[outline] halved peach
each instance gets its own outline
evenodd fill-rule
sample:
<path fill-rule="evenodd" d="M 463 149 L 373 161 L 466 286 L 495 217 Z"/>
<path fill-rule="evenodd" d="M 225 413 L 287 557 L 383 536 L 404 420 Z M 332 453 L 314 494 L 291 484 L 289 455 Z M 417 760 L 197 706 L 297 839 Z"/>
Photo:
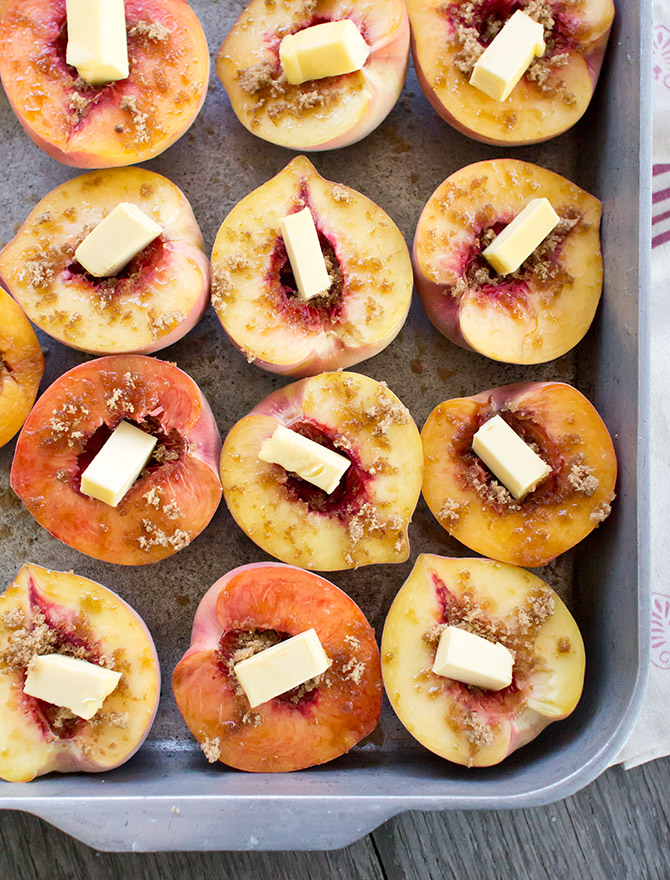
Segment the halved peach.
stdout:
<path fill-rule="evenodd" d="M 44 360 L 39 343 L 31 325 L 20 308 L 4 290 L 0 289 L 0 446 L 5 445 L 22 426 L 34 402 L 44 370 Z"/>
<path fill-rule="evenodd" d="M 91 172 L 61 184 L 37 204 L 12 241 L 0 253 L 0 277 L 33 322 L 50 335 L 70 347 L 97 354 L 150 353 L 172 344 L 189 332 L 203 314 L 209 299 L 209 262 L 204 253 L 202 235 L 187 198 L 177 186 L 159 174 L 139 168 L 121 168 Z M 75 260 L 75 249 L 95 226 L 122 201 L 135 204 L 163 228 L 163 233 L 141 252 L 116 276 L 101 279 L 91 275 Z"/>
<path fill-rule="evenodd" d="M 365 196 L 348 187 L 325 180 L 303 155 L 292 160 L 279 174 L 244 198 L 230 213 L 219 230 L 212 255 L 213 305 L 225 331 L 249 361 L 271 371 L 299 377 L 350 366 L 378 353 L 393 340 L 406 320 L 412 297 L 412 265 L 402 234 L 385 212 Z M 332 283 L 327 293 L 304 302 L 298 294 L 279 225 L 282 218 L 307 206 L 311 209 Z"/>
<path fill-rule="evenodd" d="M 231 429 L 224 443 L 221 460 L 221 474 L 225 500 L 233 517 L 248 536 L 264 550 L 282 561 L 310 569 L 325 571 L 348 569 L 368 564 L 404 562 L 409 556 L 408 526 L 418 499 L 422 475 L 422 454 L 420 436 L 408 410 L 386 385 L 363 375 L 338 371 L 295 382 L 270 394 Z M 352 463 L 331 495 L 278 466 L 259 460 L 260 446 L 273 434 L 279 424 L 347 457 Z"/>
<path fill-rule="evenodd" d="M 0 72 L 7 97 L 21 124 L 35 143 L 51 156 L 64 164 L 84 168 L 101 168 L 131 164 L 155 157 L 181 137 L 194 121 L 204 101 L 209 77 L 209 55 L 206 39 L 197 16 L 185 0 L 125 0 L 130 77 L 102 86 L 91 86 L 80 77 L 76 69 L 66 64 L 67 24 L 65 0 L 12 0 L 0 25 Z"/>
<path fill-rule="evenodd" d="M 574 710 L 582 693 L 585 664 L 584 647 L 579 628 L 563 602 L 543 580 L 520 568 L 487 559 L 449 558 L 422 553 L 391 606 L 385 624 L 381 648 L 384 685 L 392 707 L 407 730 L 424 746 L 449 761 L 470 766 L 491 766 L 537 736 L 550 723 L 565 718 Z M 503 645 L 514 654 L 513 683 L 499 691 L 484 690 L 432 672 L 439 636 L 446 626 L 454 626 Z"/>
<path fill-rule="evenodd" d="M 173 672 L 173 691 L 180 712 L 210 762 L 218 761 L 239 769 L 256 772 L 285 772 L 322 764 L 344 754 L 376 727 L 381 713 L 382 689 L 379 653 L 372 628 L 357 605 L 332 583 L 314 574 L 289 566 L 271 562 L 240 566 L 219 579 L 204 596 L 195 615 L 190 647 Z M 252 709 L 234 674 L 234 664 L 270 646 L 313 628 L 333 665 L 322 675 Z"/>
<path fill-rule="evenodd" d="M 575 388 L 559 382 L 513 384 L 486 391 L 474 396 L 444 401 L 432 411 L 422 430 L 425 465 L 423 495 L 432 513 L 449 533 L 477 553 L 510 563 L 532 567 L 543 565 L 578 543 L 610 514 L 618 465 L 609 431 L 591 403 Z M 553 468 L 550 474 L 520 502 L 515 500 L 472 450 L 472 439 L 478 428 L 498 414 Z"/>
<path fill-rule="evenodd" d="M 412 28 L 412 48 L 417 77 L 425 95 L 440 116 L 465 135 L 489 144 L 516 145 L 537 143 L 557 136 L 576 123 L 588 107 L 598 79 L 614 15 L 613 0 L 472 0 L 406 0 Z M 497 101 L 469 83 L 475 62 L 515 9 L 522 9 L 527 15 L 543 24 L 547 48 L 543 57 L 536 59 L 505 101 Z"/>
<path fill-rule="evenodd" d="M 63 374 L 44 392 L 29 416 L 18 439 L 11 474 L 11 486 L 39 524 L 57 538 L 80 552 L 104 561 L 127 565 L 142 565 L 163 559 L 186 547 L 208 524 L 222 497 L 217 465 L 222 441 L 209 405 L 195 382 L 173 364 L 144 356 L 120 355 L 88 361 Z M 147 465 L 116 508 L 81 493 L 82 473 L 122 419 L 135 424 L 158 441 Z"/>
<path fill-rule="evenodd" d="M 459 170 L 444 181 L 431 196 L 422 213 L 416 231 L 413 253 L 416 286 L 426 312 L 437 329 L 452 341 L 495 360 L 521 364 L 534 364 L 557 358 L 573 348 L 586 333 L 594 317 L 602 290 L 603 268 L 599 232 L 602 207 L 600 201 L 558 174 L 530 163 L 509 159 L 481 161 Z M 480 253 L 491 241 L 532 199 L 547 197 L 561 221 L 515 273 L 499 276 Z"/>
<path fill-rule="evenodd" d="M 243 12 L 223 43 L 217 57 L 216 69 L 239 120 L 252 133 L 272 143 L 302 151 L 332 149 L 349 145 L 365 137 L 381 123 L 398 100 L 406 75 L 409 53 L 409 23 L 403 0 L 386 0 L 381 4 L 372 0 L 264 0 L 252 0 Z M 293 85 L 286 80 L 279 59 L 279 46 L 283 37 L 320 23 L 348 19 L 356 24 L 371 50 L 363 69 L 355 72 Z"/>
<path fill-rule="evenodd" d="M 70 572 L 54 572 L 29 563 L 23 565 L 13 583 L 0 597 L 0 777 L 9 781 L 27 781 L 50 772 L 101 772 L 113 769 L 128 760 L 139 748 L 149 732 L 157 710 L 160 690 L 160 667 L 151 635 L 138 614 L 116 594 L 99 584 Z M 55 653 L 76 657 L 122 673 L 121 681 L 90 721 L 85 721 L 67 710 L 24 693 L 26 671 L 32 656 Z"/>

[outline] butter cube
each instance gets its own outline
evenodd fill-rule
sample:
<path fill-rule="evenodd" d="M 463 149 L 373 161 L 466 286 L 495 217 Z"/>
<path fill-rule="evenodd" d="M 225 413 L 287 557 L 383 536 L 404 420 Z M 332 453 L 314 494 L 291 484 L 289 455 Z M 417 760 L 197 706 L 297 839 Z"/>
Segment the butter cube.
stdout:
<path fill-rule="evenodd" d="M 511 685 L 514 659 L 510 651 L 500 643 L 495 643 L 455 626 L 448 626 L 441 634 L 432 671 L 436 674 L 487 690 L 499 690 Z"/>
<path fill-rule="evenodd" d="M 101 709 L 104 701 L 117 687 L 121 678 L 121 673 L 113 671 L 81 659 L 59 654 L 35 655 L 29 665 L 23 692 L 28 695 L 68 709 L 79 717 L 88 720 Z"/>
<path fill-rule="evenodd" d="M 296 85 L 311 80 L 344 74 L 359 70 L 364 66 L 369 54 L 369 47 L 355 23 L 349 19 L 324 23 L 306 28 L 283 38 L 280 44 L 279 53 L 282 68 L 288 82 Z"/>
<path fill-rule="evenodd" d="M 279 425 L 271 437 L 264 441 L 259 452 L 259 459 L 266 462 L 278 464 L 329 494 L 333 492 L 351 463 L 349 459 L 296 432 Z"/>
<path fill-rule="evenodd" d="M 68 35 L 66 54 L 67 63 L 75 67 L 82 78 L 92 85 L 102 85 L 110 82 L 127 78 L 129 74 L 125 11 L 123 0 L 66 0 L 66 8 Z"/>
<path fill-rule="evenodd" d="M 330 287 L 331 283 L 326 267 L 317 232 L 310 209 L 306 208 L 296 213 L 290 214 L 280 220 L 280 227 L 300 297 L 305 300 L 326 293 Z"/>
<path fill-rule="evenodd" d="M 83 473 L 81 479 L 81 492 L 111 506 L 116 507 L 136 480 L 149 459 L 156 444 L 156 438 L 146 433 L 130 423 L 122 421 L 117 427 Z"/>
<path fill-rule="evenodd" d="M 499 274 L 509 274 L 515 272 L 521 265 L 545 239 L 558 223 L 560 219 L 547 198 L 539 198 L 531 201 L 517 216 L 512 222 L 508 224 L 481 254 Z"/>
<path fill-rule="evenodd" d="M 475 64 L 469 83 L 496 100 L 505 101 L 535 58 L 543 56 L 546 49 L 543 26 L 518 9 L 508 20 Z"/>
<path fill-rule="evenodd" d="M 117 274 L 141 251 L 159 236 L 163 231 L 162 227 L 149 217 L 136 205 L 129 203 L 120 203 L 97 225 L 81 243 L 75 251 L 75 258 L 89 273 L 97 277 L 109 277 Z"/>
<path fill-rule="evenodd" d="M 314 629 L 310 629 L 235 664 L 234 672 L 252 708 L 283 694 L 321 674 L 329 668 L 331 663 Z"/>
<path fill-rule="evenodd" d="M 496 415 L 485 423 L 474 435 L 472 445 L 473 450 L 490 470 L 503 484 L 516 500 L 520 500 L 536 488 L 539 483 L 551 473 L 552 468 L 538 455 L 525 442 L 500 416 Z"/>

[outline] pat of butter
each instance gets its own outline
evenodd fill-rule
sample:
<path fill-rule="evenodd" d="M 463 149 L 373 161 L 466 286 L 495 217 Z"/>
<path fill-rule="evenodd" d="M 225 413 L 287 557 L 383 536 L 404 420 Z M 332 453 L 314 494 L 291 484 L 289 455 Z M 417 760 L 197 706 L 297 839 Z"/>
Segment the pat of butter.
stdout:
<path fill-rule="evenodd" d="M 552 472 L 552 468 L 538 455 L 529 446 L 498 414 L 486 422 L 475 434 L 473 438 L 472 449 L 492 472 L 504 485 L 516 500 L 520 500 L 536 488 L 539 483 Z"/>
<path fill-rule="evenodd" d="M 364 65 L 368 57 L 370 49 L 355 23 L 349 19 L 324 23 L 306 28 L 283 38 L 280 44 L 279 55 L 284 74 L 289 83 L 296 85 L 311 80 L 344 74 L 360 70 Z"/>
<path fill-rule="evenodd" d="M 279 464 L 286 470 L 297 474 L 298 476 L 330 494 L 335 490 L 351 463 L 349 459 L 296 432 L 279 425 L 271 437 L 264 441 L 259 452 L 259 459 L 269 463 Z"/>
<path fill-rule="evenodd" d="M 101 709 L 104 701 L 117 687 L 121 678 L 121 673 L 113 671 L 81 659 L 59 654 L 36 655 L 30 663 L 23 691 L 28 695 L 68 709 L 79 717 L 88 720 Z"/>
<path fill-rule="evenodd" d="M 162 227 L 149 217 L 136 205 L 129 203 L 120 203 L 97 225 L 81 243 L 75 251 L 75 258 L 89 273 L 97 277 L 109 277 L 117 274 L 141 251 L 159 236 L 163 231 Z"/>
<path fill-rule="evenodd" d="M 500 643 L 495 643 L 455 626 L 448 626 L 441 634 L 432 670 L 435 674 L 488 690 L 500 690 L 511 684 L 514 659 L 510 651 Z"/>
<path fill-rule="evenodd" d="M 280 226 L 290 263 L 301 298 L 307 300 L 313 297 L 327 292 L 331 284 L 317 232 L 310 209 L 306 207 L 301 211 L 288 215 L 280 220 Z"/>
<path fill-rule="evenodd" d="M 505 101 L 535 58 L 545 54 L 544 27 L 518 9 L 508 20 L 502 29 L 476 62 L 469 83 L 496 100 Z"/>
<path fill-rule="evenodd" d="M 81 492 L 111 506 L 116 507 L 136 480 L 149 459 L 156 444 L 156 438 L 146 433 L 130 423 L 122 421 L 117 427 L 83 473 L 81 479 Z"/>
<path fill-rule="evenodd" d="M 547 198 L 539 198 L 533 200 L 508 224 L 481 254 L 498 273 L 507 274 L 515 272 L 521 265 L 545 239 L 558 223 L 560 219 Z"/>
<path fill-rule="evenodd" d="M 329 668 L 331 663 L 314 629 L 310 629 L 235 664 L 234 672 L 252 708 L 283 694 L 321 674 Z"/>
<path fill-rule="evenodd" d="M 129 67 L 124 0 L 66 0 L 66 7 L 68 38 L 66 57 L 67 64 L 75 67 L 82 78 L 92 85 L 103 85 L 110 82 L 127 78 L 129 74 Z"/>

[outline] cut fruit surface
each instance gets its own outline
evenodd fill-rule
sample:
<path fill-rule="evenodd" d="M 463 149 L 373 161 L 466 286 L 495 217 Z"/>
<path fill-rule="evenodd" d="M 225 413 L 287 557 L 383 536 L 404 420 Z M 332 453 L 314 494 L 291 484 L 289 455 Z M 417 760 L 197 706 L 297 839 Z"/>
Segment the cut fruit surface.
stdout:
<path fill-rule="evenodd" d="M 409 54 L 409 22 L 402 0 L 309 0 L 291 0 L 281 3 L 252 0 L 225 39 L 217 57 L 216 68 L 239 121 L 255 135 L 276 144 L 298 150 L 323 150 L 346 146 L 363 138 L 378 126 L 396 103 L 405 79 Z M 291 85 L 284 76 L 279 57 L 281 38 L 317 24 L 345 19 L 353 20 L 370 48 L 369 56 L 361 70 L 307 82 L 301 85 Z"/>
<path fill-rule="evenodd" d="M 588 106 L 597 82 L 614 15 L 613 0 L 471 0 L 406 0 L 412 28 L 412 49 L 418 80 L 427 98 L 440 116 L 465 135 L 487 143 L 505 145 L 521 145 L 541 142 L 561 134 L 577 122 Z M 468 82 L 476 61 L 517 8 L 544 25 L 545 54 L 534 61 L 506 100 L 498 102 Z"/>
<path fill-rule="evenodd" d="M 555 359 L 573 348 L 584 337 L 594 317 L 602 292 L 603 268 L 599 231 L 602 208 L 600 201 L 558 174 L 529 163 L 506 158 L 475 163 L 455 172 L 436 189 L 423 210 L 415 235 L 413 257 L 416 286 L 427 314 L 437 329 L 453 342 L 501 362 L 533 364 Z M 514 273 L 499 276 L 482 255 L 482 251 L 531 201 L 546 197 L 560 218 L 558 225 Z"/>
<path fill-rule="evenodd" d="M 44 370 L 44 360 L 39 343 L 31 325 L 21 309 L 4 290 L 0 289 L 0 446 L 5 445 L 19 429 L 24 422 L 34 402 Z"/>
<path fill-rule="evenodd" d="M 18 440 L 11 472 L 11 486 L 40 525 L 74 549 L 104 561 L 128 565 L 139 565 L 159 561 L 186 547 L 208 524 L 222 496 L 217 467 L 221 441 L 211 410 L 196 383 L 174 365 L 148 357 L 121 355 L 89 361 L 65 373 L 45 391 L 27 419 Z M 116 508 L 81 493 L 81 475 L 122 419 L 157 437 L 157 444 L 145 468 Z"/>
<path fill-rule="evenodd" d="M 613 445 L 606 427 L 591 403 L 580 392 L 565 383 L 547 382 L 504 386 L 469 397 L 445 401 L 432 411 L 422 431 L 425 470 L 423 488 L 424 499 L 442 526 L 457 539 L 475 551 L 505 562 L 532 567 L 543 565 L 581 541 L 610 514 L 618 468 Z M 494 415 L 500 415 L 531 448 L 551 467 L 551 473 L 520 501 L 515 501 L 472 451 L 472 439 L 477 430 Z"/>
<path fill-rule="evenodd" d="M 276 176 L 242 200 L 225 219 L 217 236 L 212 256 L 212 303 L 227 334 L 248 360 L 268 370 L 294 376 L 313 375 L 318 372 L 351 366 L 378 353 L 393 340 L 405 322 L 412 296 L 412 266 L 402 233 L 384 211 L 363 195 L 346 186 L 323 179 L 309 160 L 302 156 L 293 160 Z M 327 292 L 306 301 L 299 296 L 280 227 L 281 219 L 308 206 L 316 226 L 331 283 Z"/>
<path fill-rule="evenodd" d="M 160 688 L 160 671 L 153 639 L 138 614 L 117 595 L 99 584 L 70 572 L 54 572 L 29 563 L 22 567 L 13 583 L 0 598 L 0 777 L 9 781 L 27 781 L 50 772 L 100 772 L 113 769 L 128 760 L 139 748 L 149 732 L 157 710 Z M 76 657 L 121 673 L 121 681 L 89 722 L 51 703 L 26 695 L 23 690 L 28 664 L 37 653 Z"/>
<path fill-rule="evenodd" d="M 260 547 L 278 559 L 309 569 L 329 571 L 382 562 L 404 562 L 409 556 L 407 529 L 418 499 L 422 474 L 421 439 L 409 412 L 385 384 L 359 374 L 338 372 L 324 374 L 286 386 L 267 397 L 231 429 L 224 443 L 221 461 L 221 474 L 226 504 L 240 527 Z M 349 458 L 351 464 L 337 487 L 330 495 L 277 465 L 259 460 L 260 445 L 272 435 L 279 423 Z"/>
<path fill-rule="evenodd" d="M 153 158 L 172 144 L 190 127 L 204 101 L 209 77 L 209 54 L 205 36 L 197 17 L 185 0 L 125 0 L 126 25 L 130 66 L 130 77 L 101 86 L 89 86 L 66 61 L 67 27 L 66 0 L 12 0 L 0 25 L 0 75 L 8 98 L 21 124 L 36 144 L 58 161 L 77 167 L 101 168 L 131 164 Z"/>
<path fill-rule="evenodd" d="M 25 312 L 42 330 L 70 347 L 97 354 L 150 353 L 177 342 L 197 323 L 207 306 L 209 295 L 209 262 L 204 253 L 202 236 L 188 200 L 178 187 L 159 174 L 139 168 L 123 168 L 91 172 L 63 183 L 38 203 L 11 242 L 0 253 L 0 275 Z M 161 234 L 114 277 L 96 278 L 75 260 L 75 249 L 95 227 L 121 203 L 133 204 L 163 228 Z"/>
<path fill-rule="evenodd" d="M 449 761 L 470 766 L 491 766 L 537 736 L 550 723 L 564 718 L 574 710 L 582 693 L 585 664 L 584 646 L 579 629 L 563 602 L 543 580 L 520 568 L 487 559 L 449 558 L 422 553 L 389 610 L 384 629 L 381 650 L 384 685 L 392 707 L 407 730 L 424 746 Z M 484 690 L 432 672 L 440 632 L 451 625 L 501 644 L 515 654 L 512 683 L 499 691 Z"/>
<path fill-rule="evenodd" d="M 379 654 L 372 629 L 357 605 L 328 580 L 293 567 L 270 562 L 240 566 L 217 581 L 203 597 L 195 616 L 190 647 L 173 672 L 173 689 L 179 710 L 210 762 L 218 761 L 239 769 L 257 772 L 279 772 L 296 770 L 324 763 L 344 754 L 377 726 L 381 712 L 382 690 Z M 313 628 L 332 665 L 325 673 L 286 693 L 251 709 L 233 671 L 234 664 L 268 647 Z"/>

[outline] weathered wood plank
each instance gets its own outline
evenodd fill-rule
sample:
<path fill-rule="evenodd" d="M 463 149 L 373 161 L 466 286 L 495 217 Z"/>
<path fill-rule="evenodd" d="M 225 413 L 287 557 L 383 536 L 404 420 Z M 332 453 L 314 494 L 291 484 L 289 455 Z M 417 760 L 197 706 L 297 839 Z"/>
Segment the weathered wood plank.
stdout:
<path fill-rule="evenodd" d="M 560 803 L 537 809 L 508 812 L 406 814 L 387 823 L 372 835 L 388 880 L 447 880 L 466 877 L 478 880 L 573 880 L 577 877 L 587 877 L 591 880 L 667 880 L 670 875 L 670 807 L 667 796 L 670 785 L 670 759 L 665 759 L 625 773 L 621 768 L 612 768 L 585 790 Z"/>
<path fill-rule="evenodd" d="M 233 880 L 314 880 L 321 878 L 336 880 L 383 880 L 383 874 L 370 839 L 363 840 L 343 850 L 324 853 L 192 853 L 122 854 L 97 852 L 33 816 L 8 811 L 0 813 L 0 877 L 16 880 L 138 880 Z"/>

